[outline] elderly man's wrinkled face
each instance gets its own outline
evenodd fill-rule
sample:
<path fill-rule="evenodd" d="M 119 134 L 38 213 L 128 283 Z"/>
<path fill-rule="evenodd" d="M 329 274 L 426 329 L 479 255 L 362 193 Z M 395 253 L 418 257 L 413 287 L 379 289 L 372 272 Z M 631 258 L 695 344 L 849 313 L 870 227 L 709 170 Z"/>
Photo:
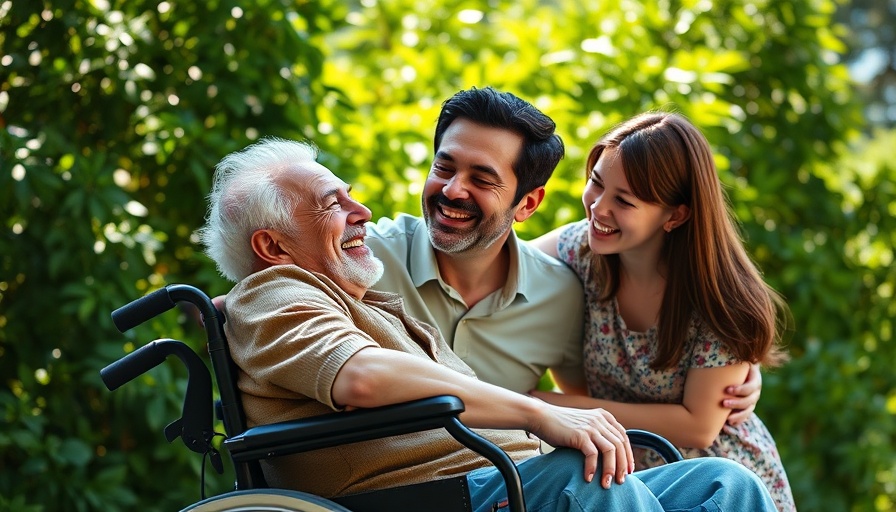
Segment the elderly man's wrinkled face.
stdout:
<path fill-rule="evenodd" d="M 298 266 L 327 276 L 341 288 L 352 294 L 362 294 L 382 276 L 383 266 L 364 243 L 366 232 L 364 225 L 372 217 L 369 209 L 351 197 L 350 186 L 335 176 L 330 170 L 316 162 L 302 164 L 286 171 L 278 177 L 278 181 L 288 193 L 295 194 L 298 200 L 294 212 L 295 230 L 283 245 Z"/>

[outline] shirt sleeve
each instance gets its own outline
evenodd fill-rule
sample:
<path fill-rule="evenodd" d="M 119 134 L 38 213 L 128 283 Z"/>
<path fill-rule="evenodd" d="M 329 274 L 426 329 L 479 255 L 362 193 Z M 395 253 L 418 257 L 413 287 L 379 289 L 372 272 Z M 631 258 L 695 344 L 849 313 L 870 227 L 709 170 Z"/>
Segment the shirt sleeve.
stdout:
<path fill-rule="evenodd" d="M 742 361 L 737 359 L 723 342 L 717 337 L 715 333 L 701 322 L 694 320 L 690 329 L 691 351 L 688 362 L 690 368 L 710 368 L 721 367 L 736 364 Z"/>
<path fill-rule="evenodd" d="M 573 385 L 585 385 L 583 353 L 584 326 L 585 322 L 584 315 L 585 308 L 584 301 L 584 293 L 580 283 L 577 279 L 571 278 L 569 284 L 564 286 L 565 294 L 571 295 L 566 298 L 566 310 L 560 312 L 556 318 L 561 319 L 564 325 L 557 325 L 558 333 L 566 334 L 561 339 L 563 346 L 561 363 L 550 367 L 551 374 L 559 381 Z"/>
<path fill-rule="evenodd" d="M 331 390 L 337 374 L 348 359 L 363 348 L 379 345 L 353 324 L 347 311 L 340 306 L 339 299 L 307 284 L 291 279 L 249 279 L 234 293 L 228 294 L 226 307 L 228 316 L 227 326 L 233 360 L 255 381 L 263 382 L 266 389 L 279 389 L 282 398 L 292 398 L 296 394 L 311 398 L 337 411 L 340 407 L 332 401 Z"/>

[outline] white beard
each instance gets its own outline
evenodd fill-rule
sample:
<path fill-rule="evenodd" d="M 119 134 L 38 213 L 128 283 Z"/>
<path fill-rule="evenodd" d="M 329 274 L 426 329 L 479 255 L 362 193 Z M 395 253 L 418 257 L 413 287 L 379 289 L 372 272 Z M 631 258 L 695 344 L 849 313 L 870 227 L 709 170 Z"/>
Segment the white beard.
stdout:
<path fill-rule="evenodd" d="M 330 269 L 333 275 L 338 275 L 346 281 L 367 289 L 373 286 L 382 276 L 384 272 L 384 266 L 382 262 L 373 255 L 371 250 L 363 259 L 343 257 L 340 265 L 335 265 Z"/>

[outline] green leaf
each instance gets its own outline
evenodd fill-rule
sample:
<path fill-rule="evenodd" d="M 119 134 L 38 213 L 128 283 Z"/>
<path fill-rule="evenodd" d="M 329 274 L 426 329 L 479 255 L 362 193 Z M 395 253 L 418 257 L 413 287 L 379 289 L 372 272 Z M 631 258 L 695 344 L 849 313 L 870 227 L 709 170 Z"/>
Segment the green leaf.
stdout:
<path fill-rule="evenodd" d="M 92 451 L 90 446 L 78 439 L 67 438 L 63 441 L 59 449 L 58 454 L 60 458 L 69 464 L 78 467 L 83 467 L 92 459 Z"/>

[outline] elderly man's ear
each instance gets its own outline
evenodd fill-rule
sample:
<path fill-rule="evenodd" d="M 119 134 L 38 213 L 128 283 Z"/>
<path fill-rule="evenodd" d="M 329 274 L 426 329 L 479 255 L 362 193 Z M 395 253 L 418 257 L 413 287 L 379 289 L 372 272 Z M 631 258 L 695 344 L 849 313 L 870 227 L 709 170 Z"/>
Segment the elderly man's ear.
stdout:
<path fill-rule="evenodd" d="M 283 235 L 277 231 L 266 229 L 254 231 L 251 238 L 251 244 L 253 251 L 259 260 L 269 266 L 276 265 L 295 264 L 293 257 L 283 249 L 281 242 Z"/>

